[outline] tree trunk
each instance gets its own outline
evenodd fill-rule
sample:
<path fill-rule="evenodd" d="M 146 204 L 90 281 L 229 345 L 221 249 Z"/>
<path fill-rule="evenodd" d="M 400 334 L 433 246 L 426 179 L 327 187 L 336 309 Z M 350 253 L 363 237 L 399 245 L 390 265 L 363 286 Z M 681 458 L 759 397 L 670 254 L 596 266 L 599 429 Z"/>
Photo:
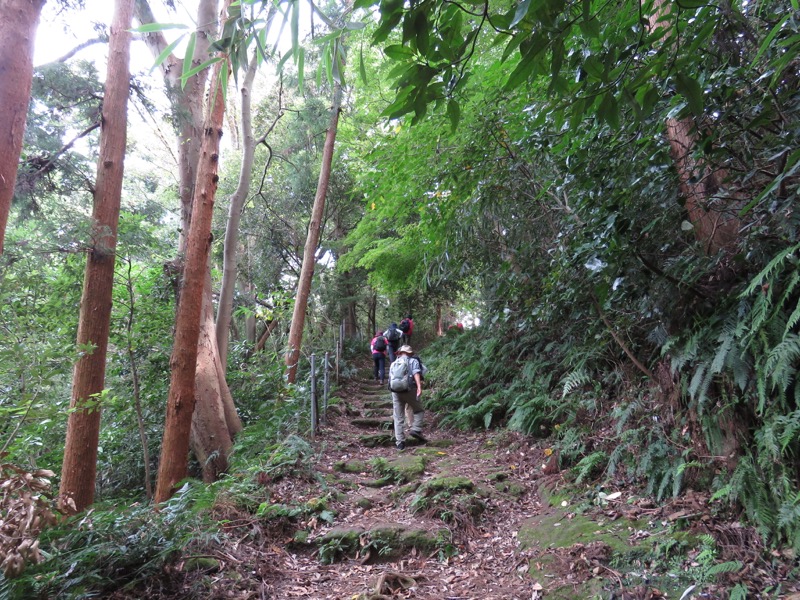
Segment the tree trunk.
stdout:
<path fill-rule="evenodd" d="M 216 320 L 216 340 L 223 373 L 226 373 L 229 336 L 234 291 L 237 278 L 238 229 L 245 200 L 249 194 L 256 144 L 252 129 L 251 106 L 251 90 L 257 69 L 257 57 L 255 53 L 248 66 L 241 88 L 241 109 L 242 157 L 237 188 L 231 198 L 225 236 L 223 264 L 223 275 Z"/>
<path fill-rule="evenodd" d="M 337 82 L 335 85 L 331 118 L 323 150 L 321 169 L 304 251 L 304 257 L 300 275 L 289 336 L 286 359 L 287 371 L 287 381 L 291 384 L 295 383 L 297 366 L 299 359 L 306 311 L 315 265 L 315 255 L 320 236 L 320 231 L 328 185 L 330 177 L 334 146 L 337 131 L 342 91 L 340 86 Z"/>
<path fill-rule="evenodd" d="M 0 256 L 3 252 L 5 233 L 16 181 L 18 165 L 22 147 L 32 83 L 34 39 L 44 0 L 4 0 L 0 12 Z"/>
<path fill-rule="evenodd" d="M 228 68 L 228 63 L 227 59 L 215 64 L 209 94 L 213 100 L 203 130 L 203 137 L 189 232 L 183 281 L 176 322 L 176 330 L 171 362 L 171 377 L 163 442 L 155 498 L 156 503 L 164 502 L 172 496 L 176 486 L 187 474 L 190 433 L 196 400 L 195 391 L 195 379 L 205 283 L 207 274 L 214 200 L 218 182 L 219 149 L 224 113 L 224 95 L 221 91 L 221 68 Z M 231 0 L 226 0 L 222 14 L 226 13 Z"/>
<path fill-rule="evenodd" d="M 437 303 L 435 307 L 435 315 L 436 323 L 435 328 L 438 337 L 444 335 L 444 329 L 442 312 L 442 307 L 441 303 Z"/>
<path fill-rule="evenodd" d="M 697 240 L 703 245 L 706 253 L 713 254 L 722 249 L 733 248 L 738 238 L 740 223 L 733 208 L 714 206 L 710 201 L 719 189 L 726 175 L 724 171 L 709 165 L 694 156 L 697 145 L 697 135 L 693 119 L 685 118 L 680 120 L 671 118 L 666 121 L 666 134 L 670 145 L 671 155 L 676 165 L 680 183 L 680 190 L 685 199 L 685 206 Z"/>
<path fill-rule="evenodd" d="M 204 398 L 204 402 L 197 402 L 192 420 L 191 437 L 191 448 L 202 467 L 204 482 L 214 482 L 219 475 L 227 470 L 229 456 L 233 446 L 233 437 L 243 428 L 228 388 L 219 384 L 223 370 L 213 333 L 213 307 L 210 300 L 211 278 L 207 273 L 203 298 L 202 321 L 195 378 L 196 394 L 197 398 Z"/>
<path fill-rule="evenodd" d="M 345 272 L 342 276 L 344 283 L 343 290 L 347 299 L 344 305 L 344 336 L 351 339 L 356 337 L 358 329 L 356 307 L 357 309 L 355 298 L 356 294 L 352 280 L 353 277 L 351 272 Z"/>
<path fill-rule="evenodd" d="M 183 71 L 183 60 L 171 53 L 160 65 L 178 134 L 179 188 L 181 225 L 178 248 L 179 254 L 186 251 L 186 238 L 189 228 L 201 141 L 203 137 L 203 100 L 208 74 L 208 69 L 195 73 L 182 88 L 180 78 Z M 207 60 L 211 43 L 217 31 L 217 0 L 198 0 L 196 39 L 192 62 L 193 67 Z M 168 45 L 161 31 L 142 34 L 154 57 L 158 57 Z M 136 0 L 136 16 L 141 24 L 155 23 L 155 19 L 146 0 Z"/>
<path fill-rule="evenodd" d="M 111 30 L 105 91 L 103 101 L 101 137 L 93 215 L 93 243 L 87 257 L 78 331 L 78 345 L 94 345 L 94 350 L 83 355 L 75 366 L 58 505 L 66 512 L 80 512 L 92 504 L 94 499 L 100 419 L 99 395 L 103 390 L 112 301 L 117 230 L 119 218 L 125 154 L 129 84 L 130 32 L 133 8 L 133 0 L 117 0 Z"/>
<path fill-rule="evenodd" d="M 368 316 L 369 326 L 368 324 L 369 330 L 368 334 L 371 336 L 379 330 L 376 317 L 377 307 L 377 294 L 372 293 L 369 300 Z"/>
<path fill-rule="evenodd" d="M 722 249 L 733 249 L 739 235 L 740 225 L 735 208 L 716 205 L 711 202 L 726 177 L 725 171 L 709 164 L 704 160 L 695 156 L 698 145 L 697 140 L 696 126 L 692 118 L 677 119 L 669 118 L 666 122 L 666 135 L 679 177 L 679 187 L 684 198 L 689 220 L 693 225 L 696 238 L 704 247 L 706 252 L 712 254 Z M 669 28 L 662 25 L 670 16 L 672 5 L 665 0 L 656 0 L 648 22 L 652 31 L 662 28 L 663 34 L 661 40 L 666 46 L 675 43 L 675 37 Z"/>
<path fill-rule="evenodd" d="M 176 132 L 178 137 L 179 175 L 181 210 L 181 234 L 179 240 L 179 255 L 186 251 L 186 233 L 191 229 L 192 201 L 198 172 L 198 160 L 203 139 L 203 97 L 208 68 L 191 77 L 185 88 L 181 87 L 180 77 L 184 61 L 170 54 L 161 66 L 162 72 L 176 122 Z M 191 444 L 194 450 L 205 456 L 215 455 L 221 447 L 214 439 L 214 431 L 225 428 L 233 432 L 239 431 L 241 426 L 225 377 L 225 371 L 220 366 L 214 321 L 203 318 L 200 324 L 199 351 L 200 361 L 197 366 L 196 390 L 200 392 L 194 396 L 195 408 L 204 416 L 199 423 L 208 424 L 211 430 L 206 433 L 199 432 L 198 423 L 191 429 Z M 217 0 L 200 0 L 198 4 L 196 42 L 192 63 L 194 67 L 208 59 L 208 49 L 217 29 Z M 145 39 L 154 57 L 159 56 L 168 45 L 161 32 L 145 34 Z M 147 0 L 136 0 L 137 18 L 142 24 L 155 22 Z M 202 306 L 212 306 L 211 287 L 203 285 Z M 229 416 L 228 422 L 211 425 L 211 415 L 224 414 Z M 225 410 L 221 414 L 216 408 L 221 397 Z M 213 360 L 208 359 L 209 353 L 215 355 Z M 209 447 L 202 447 L 204 441 L 209 443 Z M 216 385 L 209 384 L 216 377 Z"/>

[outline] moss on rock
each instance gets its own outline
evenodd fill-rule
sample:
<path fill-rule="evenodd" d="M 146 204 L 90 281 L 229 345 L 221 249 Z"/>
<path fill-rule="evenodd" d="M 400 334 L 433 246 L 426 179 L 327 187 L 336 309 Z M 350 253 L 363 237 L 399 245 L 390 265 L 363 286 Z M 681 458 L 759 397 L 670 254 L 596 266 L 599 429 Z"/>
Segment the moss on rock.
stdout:
<path fill-rule="evenodd" d="M 338 472 L 347 473 L 353 473 L 355 474 L 368 472 L 371 469 L 366 461 L 358 460 L 354 460 L 350 461 L 337 461 L 334 465 L 334 470 Z"/>
<path fill-rule="evenodd" d="M 363 446 L 371 448 L 378 447 L 389 447 L 394 445 L 394 440 L 393 435 L 386 433 L 378 433 L 380 434 L 363 435 L 359 437 L 359 441 Z"/>

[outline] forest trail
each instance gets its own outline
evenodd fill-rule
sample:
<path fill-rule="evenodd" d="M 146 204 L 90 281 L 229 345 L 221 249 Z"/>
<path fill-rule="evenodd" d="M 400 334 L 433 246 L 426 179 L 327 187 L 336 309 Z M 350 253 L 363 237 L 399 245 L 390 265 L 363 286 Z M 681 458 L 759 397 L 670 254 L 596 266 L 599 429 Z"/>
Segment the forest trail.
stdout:
<path fill-rule="evenodd" d="M 409 438 L 404 451 L 396 450 L 392 428 L 391 393 L 362 372 L 362 378 L 346 383 L 339 395 L 343 401 L 329 409 L 327 421 L 317 435 L 318 461 L 314 469 L 323 475 L 329 490 L 300 489 L 295 479 L 283 481 L 273 500 L 299 502 L 298 492 L 312 495 L 304 500 L 312 503 L 324 496 L 325 510 L 336 514 L 329 524 L 321 518 L 312 518 L 306 547 L 296 542 L 283 551 L 265 595 L 274 598 L 365 599 L 394 598 L 487 599 L 532 599 L 548 585 L 528 576 L 529 562 L 535 553 L 520 546 L 519 533 L 525 521 L 544 512 L 537 489 L 542 480 L 540 455 L 514 434 L 442 431 L 437 427 L 435 415 L 426 410 L 424 431 L 428 444 Z"/>
<path fill-rule="evenodd" d="M 273 544 L 268 566 L 262 568 L 261 598 L 376 600 L 392 598 L 525 600 L 611 597 L 630 600 L 664 597 L 648 583 L 647 567 L 630 558 L 650 551 L 677 515 L 702 514 L 702 499 L 689 494 L 669 506 L 655 507 L 645 499 L 629 500 L 620 493 L 601 494 L 599 506 L 574 507 L 575 499 L 558 491 L 566 485 L 547 449 L 536 444 L 536 440 L 505 430 L 470 432 L 439 429 L 436 415 L 426 410 L 424 430 L 426 445 L 409 438 L 405 451 L 397 451 L 393 440 L 390 391 L 371 379 L 371 372 L 363 368 L 358 379 L 345 382 L 315 441 L 317 457 L 311 468 L 317 479 L 286 478 L 270 483 L 271 501 L 317 508 L 315 515 L 284 532 L 283 544 Z M 636 569 L 633 585 L 623 586 L 623 576 L 631 581 L 631 569 Z M 672 581 L 678 596 L 687 585 Z M 625 574 L 617 571 L 619 561 L 626 563 Z"/>
<path fill-rule="evenodd" d="M 112 596 L 117 600 L 142 597 L 170 600 L 264 599 L 361 600 L 417 599 L 442 600 L 650 600 L 658 598 L 727 599 L 733 586 L 745 580 L 750 591 L 776 589 L 800 591 L 791 577 L 793 559 L 771 558 L 753 529 L 715 515 L 707 494 L 690 491 L 658 505 L 622 480 L 605 487 L 575 485 L 543 441 L 506 430 L 467 432 L 440 428 L 435 414 L 426 410 L 424 429 L 426 445 L 410 438 L 404 451 L 394 448 L 390 392 L 371 379 L 371 369 L 361 368 L 358 377 L 343 382 L 312 445 L 291 436 L 283 443 L 305 449 L 299 454 L 287 453 L 279 471 L 268 467 L 255 478 L 268 499 L 259 507 L 241 507 L 237 498 L 216 503 L 212 513 L 226 534 L 204 552 L 189 552 L 169 573 L 132 597 L 128 592 Z M 275 454 L 264 453 L 265 464 L 275 464 Z M 800 595 L 778 596 L 798 600 Z M 760 593 L 753 598 L 774 598 Z"/>

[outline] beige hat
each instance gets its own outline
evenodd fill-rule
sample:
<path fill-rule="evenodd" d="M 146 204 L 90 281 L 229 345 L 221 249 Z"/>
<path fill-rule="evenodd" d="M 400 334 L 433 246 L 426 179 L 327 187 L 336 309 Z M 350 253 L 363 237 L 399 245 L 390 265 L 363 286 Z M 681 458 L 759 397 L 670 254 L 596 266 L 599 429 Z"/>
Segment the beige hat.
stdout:
<path fill-rule="evenodd" d="M 410 355 L 413 355 L 413 350 L 411 346 L 409 345 L 402 345 L 396 352 L 396 354 L 406 353 Z"/>

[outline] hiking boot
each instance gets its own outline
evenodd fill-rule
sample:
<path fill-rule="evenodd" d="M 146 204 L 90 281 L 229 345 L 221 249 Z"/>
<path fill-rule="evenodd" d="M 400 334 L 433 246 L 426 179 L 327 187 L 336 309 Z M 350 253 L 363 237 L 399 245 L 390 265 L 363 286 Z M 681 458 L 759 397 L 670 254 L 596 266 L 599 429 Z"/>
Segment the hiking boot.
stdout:
<path fill-rule="evenodd" d="M 429 441 L 419 432 L 414 432 L 412 431 L 408 433 L 414 438 L 423 444 L 425 444 Z"/>
<path fill-rule="evenodd" d="M 403 451 L 405 448 L 405 443 L 403 442 L 398 442 L 396 445 L 398 451 Z"/>
<path fill-rule="evenodd" d="M 384 385 L 384 381 L 382 378 L 379 382 L 379 383 L 382 387 Z"/>

